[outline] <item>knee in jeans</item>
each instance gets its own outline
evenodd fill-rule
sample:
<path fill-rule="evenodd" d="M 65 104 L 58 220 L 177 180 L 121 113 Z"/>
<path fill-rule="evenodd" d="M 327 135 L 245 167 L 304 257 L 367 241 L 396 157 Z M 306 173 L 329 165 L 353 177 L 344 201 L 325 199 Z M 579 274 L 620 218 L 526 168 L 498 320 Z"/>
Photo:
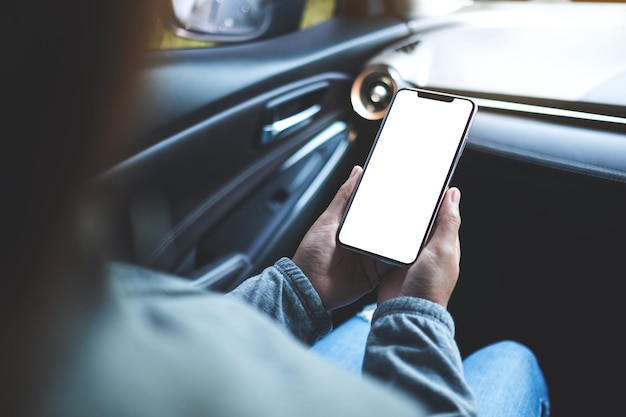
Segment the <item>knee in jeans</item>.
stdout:
<path fill-rule="evenodd" d="M 511 340 L 506 340 L 497 342 L 487 347 L 487 348 L 491 348 L 495 351 L 504 354 L 511 359 L 515 358 L 521 361 L 535 362 L 537 361 L 534 353 L 525 345 L 519 342 Z"/>

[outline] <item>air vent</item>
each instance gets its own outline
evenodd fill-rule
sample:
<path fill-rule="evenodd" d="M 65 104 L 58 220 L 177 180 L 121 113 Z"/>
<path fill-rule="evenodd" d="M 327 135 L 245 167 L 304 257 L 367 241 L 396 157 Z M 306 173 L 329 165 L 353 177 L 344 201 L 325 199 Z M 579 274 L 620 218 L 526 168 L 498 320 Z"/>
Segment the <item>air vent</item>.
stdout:
<path fill-rule="evenodd" d="M 396 49 L 396 52 L 402 52 L 408 54 L 414 51 L 417 46 L 419 43 L 419 41 L 414 41 L 416 42 L 411 42 L 400 47 Z"/>
<path fill-rule="evenodd" d="M 379 120 L 383 118 L 394 94 L 400 87 L 400 78 L 394 70 L 385 66 L 373 66 L 365 69 L 358 75 L 353 84 L 351 92 L 351 100 L 353 108 L 357 114 L 368 120 Z"/>

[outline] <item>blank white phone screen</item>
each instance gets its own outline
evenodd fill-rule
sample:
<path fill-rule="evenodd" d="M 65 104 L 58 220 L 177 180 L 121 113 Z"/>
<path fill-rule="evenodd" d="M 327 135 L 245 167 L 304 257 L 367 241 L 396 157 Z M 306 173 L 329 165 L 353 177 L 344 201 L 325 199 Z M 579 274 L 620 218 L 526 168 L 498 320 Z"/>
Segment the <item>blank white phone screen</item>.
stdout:
<path fill-rule="evenodd" d="M 458 154 L 462 149 L 463 140 L 475 107 L 472 101 L 462 98 L 455 98 L 451 101 L 442 101 L 419 96 L 415 90 L 398 90 L 367 162 L 357 190 L 352 200 L 338 236 L 339 243 L 407 266 L 414 262 L 428 233 L 443 192 L 449 181 L 449 174 Z"/>

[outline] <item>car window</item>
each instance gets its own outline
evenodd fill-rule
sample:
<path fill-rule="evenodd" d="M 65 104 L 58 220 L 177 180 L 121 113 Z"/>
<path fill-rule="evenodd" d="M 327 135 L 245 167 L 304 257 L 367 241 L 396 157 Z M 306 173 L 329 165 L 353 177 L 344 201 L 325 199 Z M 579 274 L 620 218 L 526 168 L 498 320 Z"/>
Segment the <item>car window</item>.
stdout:
<path fill-rule="evenodd" d="M 161 18 L 157 16 L 156 20 L 151 49 L 173 49 L 196 48 L 212 47 L 221 44 L 213 42 L 202 41 L 187 39 L 177 36 L 172 32 Z M 303 14 L 299 26 L 300 30 L 316 25 L 331 18 L 335 14 L 336 0 L 306 0 Z"/>

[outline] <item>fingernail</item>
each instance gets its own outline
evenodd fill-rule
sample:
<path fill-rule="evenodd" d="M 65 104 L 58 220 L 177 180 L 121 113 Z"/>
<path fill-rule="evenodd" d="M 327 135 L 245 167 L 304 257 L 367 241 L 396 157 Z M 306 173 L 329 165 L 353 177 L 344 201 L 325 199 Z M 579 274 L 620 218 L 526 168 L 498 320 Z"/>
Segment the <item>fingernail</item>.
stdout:
<path fill-rule="evenodd" d="M 449 191 L 451 191 L 451 195 L 450 198 L 452 203 L 457 206 L 459 205 L 461 196 L 460 193 L 460 192 L 457 188 L 453 188 Z"/>
<path fill-rule="evenodd" d="M 357 174 L 358 168 L 357 170 L 357 166 L 354 166 L 351 171 L 350 176 L 349 174 L 349 179 L 353 177 Z"/>

